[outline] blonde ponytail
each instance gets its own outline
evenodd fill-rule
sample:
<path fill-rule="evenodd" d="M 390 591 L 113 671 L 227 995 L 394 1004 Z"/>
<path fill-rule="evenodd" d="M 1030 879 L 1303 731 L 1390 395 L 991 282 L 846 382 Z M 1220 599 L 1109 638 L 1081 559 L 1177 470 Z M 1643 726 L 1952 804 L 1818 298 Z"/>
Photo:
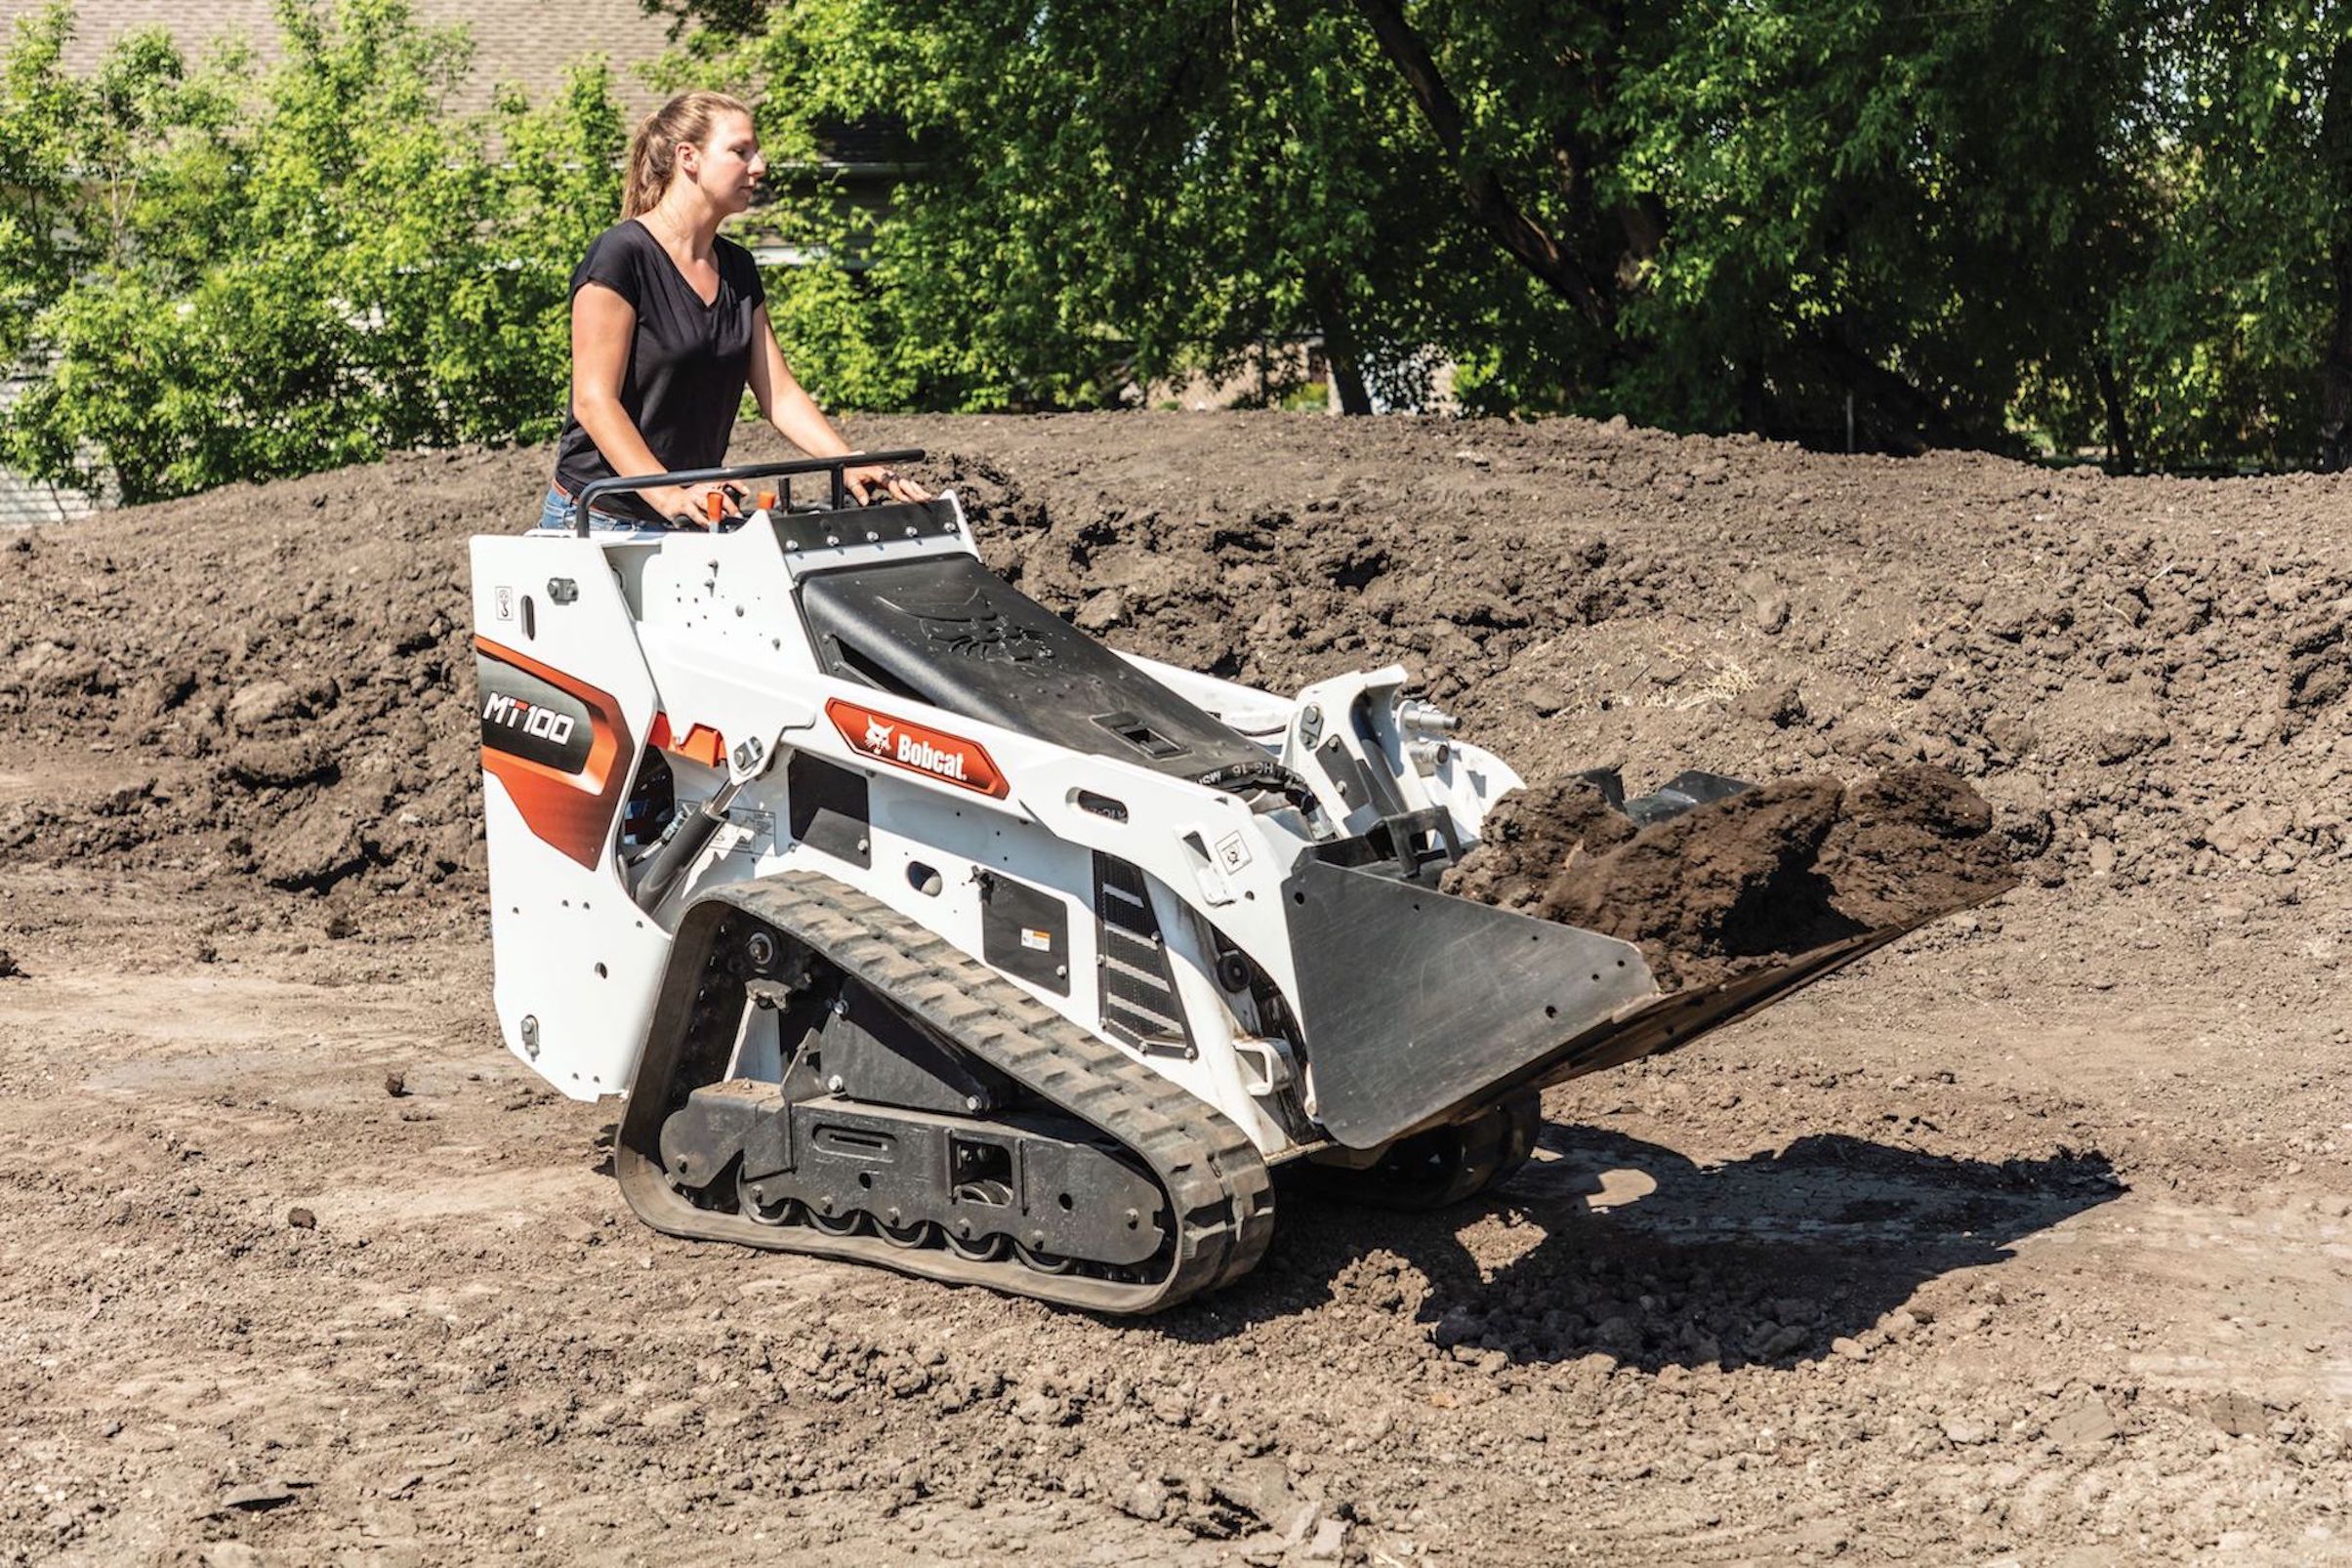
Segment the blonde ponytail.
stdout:
<path fill-rule="evenodd" d="M 751 109 L 738 99 L 717 91 L 697 90 L 678 95 L 640 121 L 630 143 L 621 217 L 625 220 L 640 216 L 656 207 L 668 189 L 676 168 L 676 150 L 681 144 L 702 146 L 709 141 L 720 117 L 738 113 L 750 118 Z"/>

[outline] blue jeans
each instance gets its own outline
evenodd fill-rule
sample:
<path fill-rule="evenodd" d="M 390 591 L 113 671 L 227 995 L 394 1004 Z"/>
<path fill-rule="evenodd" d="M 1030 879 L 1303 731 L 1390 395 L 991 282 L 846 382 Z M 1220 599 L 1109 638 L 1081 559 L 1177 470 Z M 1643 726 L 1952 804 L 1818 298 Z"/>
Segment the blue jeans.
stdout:
<path fill-rule="evenodd" d="M 551 486 L 543 501 L 543 510 L 534 531 L 571 533 L 575 527 L 577 509 L 575 503 L 561 492 Z M 608 533 L 637 533 L 657 534 L 668 531 L 656 524 L 592 508 L 589 519 L 592 534 Z"/>

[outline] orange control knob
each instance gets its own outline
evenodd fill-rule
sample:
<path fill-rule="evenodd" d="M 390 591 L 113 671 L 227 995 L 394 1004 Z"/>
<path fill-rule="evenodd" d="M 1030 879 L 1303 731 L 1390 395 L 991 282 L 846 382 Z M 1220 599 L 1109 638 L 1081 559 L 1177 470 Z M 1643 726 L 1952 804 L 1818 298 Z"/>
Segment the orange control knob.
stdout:
<path fill-rule="evenodd" d="M 725 500 L 722 492 L 716 488 L 706 493 L 705 502 L 706 518 L 715 525 L 724 516 Z"/>
<path fill-rule="evenodd" d="M 771 509 L 776 505 L 778 498 L 777 492 L 770 490 L 761 490 L 757 496 L 757 507 L 762 510 Z"/>

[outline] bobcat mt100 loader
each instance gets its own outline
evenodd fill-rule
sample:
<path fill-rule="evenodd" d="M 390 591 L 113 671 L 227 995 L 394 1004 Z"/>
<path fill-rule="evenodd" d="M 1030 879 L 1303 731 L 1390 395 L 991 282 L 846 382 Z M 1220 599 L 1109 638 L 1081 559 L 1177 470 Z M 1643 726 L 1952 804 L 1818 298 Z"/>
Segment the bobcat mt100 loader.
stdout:
<path fill-rule="evenodd" d="M 783 491 L 726 531 L 531 533 L 471 542 L 497 1011 L 508 1048 L 569 1096 L 627 1095 L 614 1157 L 622 1191 L 645 1221 L 671 1234 L 863 1261 L 1108 1312 L 1148 1312 L 1246 1274 L 1269 1241 L 1273 1165 L 1308 1161 L 1319 1178 L 1393 1206 L 1462 1199 L 1510 1175 L 1532 1151 L 1541 1087 L 1679 1045 L 1901 933 L 1876 929 L 1716 986 L 1665 995 L 1632 944 L 1442 894 L 1436 875 L 1477 843 L 1487 809 L 1519 779 L 1385 669 L 1322 680 L 1287 699 L 1103 647 L 984 568 L 957 500 L 852 505 L 843 465 L 918 459 L 901 452 L 600 482 L 578 500 L 663 483 L 781 479 Z M 1656 816 L 1736 784 L 1696 773 L 1630 807 Z M 792 475 L 821 475 L 824 496 L 796 503 Z"/>

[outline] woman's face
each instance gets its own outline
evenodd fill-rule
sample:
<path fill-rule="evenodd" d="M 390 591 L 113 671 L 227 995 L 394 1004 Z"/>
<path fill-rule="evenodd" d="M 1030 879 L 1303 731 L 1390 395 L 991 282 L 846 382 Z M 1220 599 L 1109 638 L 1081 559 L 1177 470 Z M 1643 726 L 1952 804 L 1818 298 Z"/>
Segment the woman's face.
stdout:
<path fill-rule="evenodd" d="M 749 207 L 755 187 L 767 168 L 750 116 L 741 113 L 720 114 L 704 145 L 681 147 L 681 170 L 718 208 L 728 213 L 740 213 Z"/>

